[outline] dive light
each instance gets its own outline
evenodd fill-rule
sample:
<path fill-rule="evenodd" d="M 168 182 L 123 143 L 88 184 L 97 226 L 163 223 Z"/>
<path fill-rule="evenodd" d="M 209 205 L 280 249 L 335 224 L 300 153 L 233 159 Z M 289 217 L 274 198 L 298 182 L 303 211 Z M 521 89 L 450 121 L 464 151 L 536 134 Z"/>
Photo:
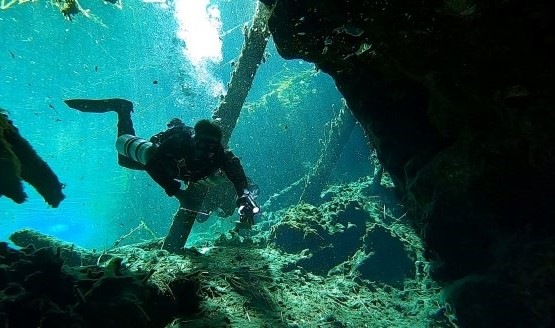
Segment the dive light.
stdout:
<path fill-rule="evenodd" d="M 244 190 L 244 192 L 241 198 L 240 204 L 241 204 L 238 208 L 238 212 L 242 221 L 245 218 L 252 220 L 253 216 L 260 212 L 260 208 L 256 202 L 252 193 L 248 190 Z"/>

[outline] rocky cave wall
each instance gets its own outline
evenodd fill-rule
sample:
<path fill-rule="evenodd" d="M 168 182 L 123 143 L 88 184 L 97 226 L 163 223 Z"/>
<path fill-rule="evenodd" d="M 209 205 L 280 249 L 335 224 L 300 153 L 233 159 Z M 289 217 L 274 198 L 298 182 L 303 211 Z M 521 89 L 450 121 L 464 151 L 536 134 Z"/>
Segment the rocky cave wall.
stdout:
<path fill-rule="evenodd" d="M 280 55 L 287 59 L 298 58 L 315 63 L 317 68 L 332 76 L 355 116 L 361 123 L 386 170 L 392 175 L 400 195 L 412 212 L 415 225 L 425 242 L 429 259 L 433 261 L 433 277 L 445 284 L 447 300 L 454 306 L 461 327 L 547 327 L 553 324 L 555 275 L 555 252 L 552 199 L 555 176 L 555 152 L 554 69 L 553 4 L 547 1 L 479 0 L 410 1 L 330 0 L 277 0 L 269 21 L 269 26 Z"/>

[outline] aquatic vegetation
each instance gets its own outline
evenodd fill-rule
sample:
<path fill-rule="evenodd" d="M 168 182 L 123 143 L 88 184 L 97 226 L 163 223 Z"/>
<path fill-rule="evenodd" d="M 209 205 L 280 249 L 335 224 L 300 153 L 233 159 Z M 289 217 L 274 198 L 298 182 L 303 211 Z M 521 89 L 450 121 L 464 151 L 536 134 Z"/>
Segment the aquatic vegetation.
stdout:
<path fill-rule="evenodd" d="M 276 99 L 281 107 L 288 109 L 295 109 L 308 96 L 313 93 L 311 86 L 311 80 L 319 73 L 312 68 L 301 71 L 294 71 L 285 67 L 280 73 L 276 74 L 268 84 L 268 92 L 261 96 L 259 100 L 255 102 L 249 102 L 244 105 L 245 109 L 250 112 L 255 111 L 259 108 L 267 107 L 271 99 Z"/>

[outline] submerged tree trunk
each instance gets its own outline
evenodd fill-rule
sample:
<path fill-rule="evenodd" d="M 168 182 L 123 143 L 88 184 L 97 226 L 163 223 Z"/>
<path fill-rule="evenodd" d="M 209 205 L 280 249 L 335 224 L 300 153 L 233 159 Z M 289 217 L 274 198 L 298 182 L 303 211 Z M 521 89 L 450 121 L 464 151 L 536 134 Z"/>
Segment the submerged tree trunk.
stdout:
<path fill-rule="evenodd" d="M 239 116 L 245 100 L 250 90 L 257 70 L 264 57 L 264 52 L 268 41 L 270 37 L 270 33 L 267 25 L 267 21 L 271 11 L 264 5 L 259 2 L 257 6 L 253 20 L 249 29 L 244 28 L 245 42 L 235 66 L 227 92 L 219 106 L 212 115 L 219 123 L 223 132 L 222 144 L 227 144 L 230 138 Z"/>
<path fill-rule="evenodd" d="M 51 248 L 55 251 L 59 251 L 60 257 L 64 262 L 64 265 L 72 267 L 80 266 L 97 265 L 102 262 L 103 263 L 123 252 L 130 247 L 140 248 L 146 250 L 161 249 L 163 238 L 157 238 L 146 242 L 138 243 L 131 245 L 118 246 L 121 241 L 130 235 L 123 236 L 110 248 L 101 252 L 92 251 L 61 240 L 49 235 L 43 234 L 38 231 L 30 229 L 24 229 L 15 232 L 8 237 L 14 244 L 22 248 L 29 247 L 30 244 L 34 249 L 38 249 L 46 247 Z M 143 226 L 141 224 L 138 228 Z"/>
<path fill-rule="evenodd" d="M 72 266 L 82 266 L 95 264 L 100 254 L 95 253 L 67 242 L 60 240 L 48 235 L 45 235 L 37 231 L 29 229 L 24 229 L 15 232 L 10 236 L 10 240 L 16 245 L 23 248 L 27 247 L 31 244 L 34 249 L 38 249 L 48 247 L 60 252 L 60 256 L 64 262 L 65 265 Z"/>
<path fill-rule="evenodd" d="M 271 11 L 268 7 L 259 2 L 256 9 L 251 25 L 248 29 L 245 26 L 245 42 L 232 74 L 227 93 L 224 97 L 218 108 L 214 111 L 213 116 L 222 129 L 223 134 L 222 141 L 223 146 L 228 144 L 235 126 L 246 98 L 250 90 L 258 68 L 264 57 L 265 48 L 270 37 L 270 33 L 267 25 L 267 21 Z M 224 182 L 210 188 L 204 201 L 203 212 L 209 212 L 217 208 L 221 208 L 224 216 L 228 216 L 233 214 L 235 209 L 235 190 L 232 184 L 227 180 Z"/>
<path fill-rule="evenodd" d="M 278 209 L 291 202 L 291 198 L 298 197 L 299 201 L 314 204 L 319 202 L 321 192 L 325 187 L 330 175 L 346 144 L 355 126 L 356 121 L 347 107 L 343 106 L 337 116 L 330 123 L 330 131 L 320 156 L 313 169 L 307 174 L 280 192 L 270 197 L 263 206 L 265 210 L 274 209 Z"/>
<path fill-rule="evenodd" d="M 319 201 L 321 192 L 325 187 L 328 181 L 329 177 L 347 142 L 355 126 L 356 121 L 347 106 L 343 106 L 338 114 L 338 116 L 331 121 L 329 134 L 321 154 L 315 166 L 307 176 L 304 184 L 300 184 L 304 187 L 299 201 L 308 203 L 315 204 Z"/>

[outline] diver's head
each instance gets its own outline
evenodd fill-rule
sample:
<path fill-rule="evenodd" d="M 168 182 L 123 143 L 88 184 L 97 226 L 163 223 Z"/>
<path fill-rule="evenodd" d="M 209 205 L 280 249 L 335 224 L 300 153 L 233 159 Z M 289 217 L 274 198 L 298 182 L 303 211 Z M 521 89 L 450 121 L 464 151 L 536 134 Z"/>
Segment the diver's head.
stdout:
<path fill-rule="evenodd" d="M 209 120 L 205 119 L 206 120 L 199 120 L 194 127 L 194 138 L 196 149 L 201 153 L 203 153 L 209 157 L 212 157 L 221 146 L 222 132 L 219 126 Z"/>

